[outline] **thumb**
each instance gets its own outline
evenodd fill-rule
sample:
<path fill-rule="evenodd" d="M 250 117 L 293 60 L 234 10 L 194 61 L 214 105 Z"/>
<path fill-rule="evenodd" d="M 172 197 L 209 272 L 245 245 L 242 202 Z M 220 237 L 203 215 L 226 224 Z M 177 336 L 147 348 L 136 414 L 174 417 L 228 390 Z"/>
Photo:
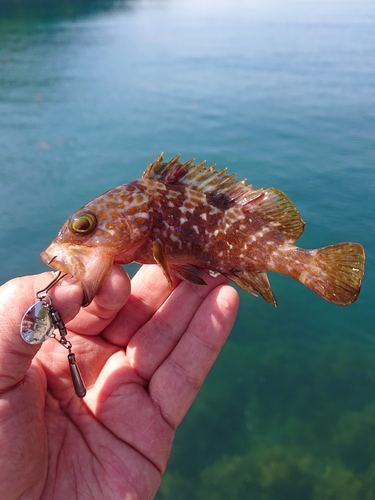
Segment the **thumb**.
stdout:
<path fill-rule="evenodd" d="M 20 335 L 20 327 L 24 313 L 37 301 L 35 296 L 36 292 L 44 288 L 55 278 L 51 271 L 42 274 L 13 279 L 0 287 L 0 392 L 7 391 L 21 382 L 30 366 L 33 359 L 42 344 L 34 345 L 27 344 Z M 79 282 L 59 287 L 58 295 L 51 289 L 54 307 L 60 312 L 62 318 L 66 322 L 73 318 L 78 312 L 82 303 L 83 293 Z"/>

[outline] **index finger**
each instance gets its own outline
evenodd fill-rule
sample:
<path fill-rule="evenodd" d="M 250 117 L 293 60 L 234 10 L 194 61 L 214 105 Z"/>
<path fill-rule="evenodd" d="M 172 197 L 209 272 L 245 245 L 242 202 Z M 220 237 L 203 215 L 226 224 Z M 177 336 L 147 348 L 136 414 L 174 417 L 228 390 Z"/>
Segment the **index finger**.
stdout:
<path fill-rule="evenodd" d="M 110 274 L 105 279 L 97 295 L 89 306 L 80 309 L 79 313 L 66 325 L 71 332 L 82 335 L 98 335 L 114 318 L 128 300 L 130 293 L 130 280 L 125 270 L 120 265 L 114 265 L 111 270 Z"/>
<path fill-rule="evenodd" d="M 174 275 L 172 276 L 173 288 L 169 285 L 161 269 L 156 265 L 143 265 L 136 274 L 131 282 L 131 294 L 125 306 L 121 309 L 112 323 L 103 333 L 103 337 L 113 344 L 125 347 L 134 334 L 148 321 L 171 294 L 180 281 Z"/>

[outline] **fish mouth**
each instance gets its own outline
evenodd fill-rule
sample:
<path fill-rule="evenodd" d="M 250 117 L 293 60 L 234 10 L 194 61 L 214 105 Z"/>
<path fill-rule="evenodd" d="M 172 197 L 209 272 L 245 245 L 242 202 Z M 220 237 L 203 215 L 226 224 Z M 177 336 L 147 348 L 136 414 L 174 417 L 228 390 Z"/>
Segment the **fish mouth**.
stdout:
<path fill-rule="evenodd" d="M 43 262 L 54 269 L 69 274 L 78 279 L 84 278 L 85 273 L 85 266 L 79 254 L 79 247 L 76 248 L 72 247 L 67 247 L 58 244 L 52 243 L 45 251 L 41 252 L 40 257 Z"/>
<path fill-rule="evenodd" d="M 41 252 L 40 257 L 43 262 L 54 269 L 69 274 L 81 282 L 84 296 L 82 306 L 85 307 L 90 304 L 95 296 L 98 292 L 103 281 L 109 272 L 113 262 L 113 257 L 95 247 L 68 246 L 52 243 L 45 251 Z"/>

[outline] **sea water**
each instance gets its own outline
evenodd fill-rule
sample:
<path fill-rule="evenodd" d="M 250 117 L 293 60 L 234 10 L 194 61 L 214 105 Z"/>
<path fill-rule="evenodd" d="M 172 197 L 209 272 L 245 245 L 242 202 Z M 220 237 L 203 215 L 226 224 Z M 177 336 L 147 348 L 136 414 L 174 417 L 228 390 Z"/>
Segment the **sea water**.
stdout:
<path fill-rule="evenodd" d="M 307 224 L 299 244 L 307 249 L 344 241 L 360 242 L 366 248 L 367 262 L 362 291 L 357 303 L 345 308 L 332 305 L 289 278 L 270 273 L 271 284 L 279 304 L 277 309 L 241 291 L 241 308 L 234 330 L 178 434 L 158 498 L 200 500 L 369 499 L 375 497 L 375 330 L 374 326 L 375 252 L 375 3 L 371 0 L 263 0 L 60 1 L 54 2 L 32 0 L 0 3 L 0 283 L 17 276 L 46 270 L 38 255 L 55 236 L 62 222 L 81 205 L 108 189 L 139 177 L 146 166 L 163 151 L 167 159 L 180 152 L 184 161 L 192 157 L 226 167 L 257 187 L 275 186 L 291 198 Z"/>

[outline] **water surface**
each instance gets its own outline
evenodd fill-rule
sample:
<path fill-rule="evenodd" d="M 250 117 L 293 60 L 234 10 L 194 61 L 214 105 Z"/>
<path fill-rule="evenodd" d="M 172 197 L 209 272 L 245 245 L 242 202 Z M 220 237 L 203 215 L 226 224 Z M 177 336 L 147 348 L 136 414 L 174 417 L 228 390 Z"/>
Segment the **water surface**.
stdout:
<path fill-rule="evenodd" d="M 362 242 L 367 252 L 366 274 L 360 298 L 353 306 L 343 308 L 327 303 L 295 281 L 273 274 L 269 277 L 280 307 L 275 310 L 261 300 L 241 292 L 242 305 L 235 328 L 202 391 L 180 429 L 158 498 L 199 500 L 368 499 L 375 497 L 375 357 L 374 308 L 375 82 L 375 4 L 371 1 L 327 0 L 221 1 L 197 0 L 36 2 L 2 2 L 0 8 L 0 170 L 1 280 L 46 270 L 38 255 L 51 241 L 63 221 L 84 202 L 114 186 L 135 179 L 162 150 L 167 158 L 181 152 L 183 159 L 205 159 L 248 179 L 256 187 L 274 186 L 286 192 L 301 213 L 307 227 L 299 243 L 307 249 L 347 240 Z"/>

